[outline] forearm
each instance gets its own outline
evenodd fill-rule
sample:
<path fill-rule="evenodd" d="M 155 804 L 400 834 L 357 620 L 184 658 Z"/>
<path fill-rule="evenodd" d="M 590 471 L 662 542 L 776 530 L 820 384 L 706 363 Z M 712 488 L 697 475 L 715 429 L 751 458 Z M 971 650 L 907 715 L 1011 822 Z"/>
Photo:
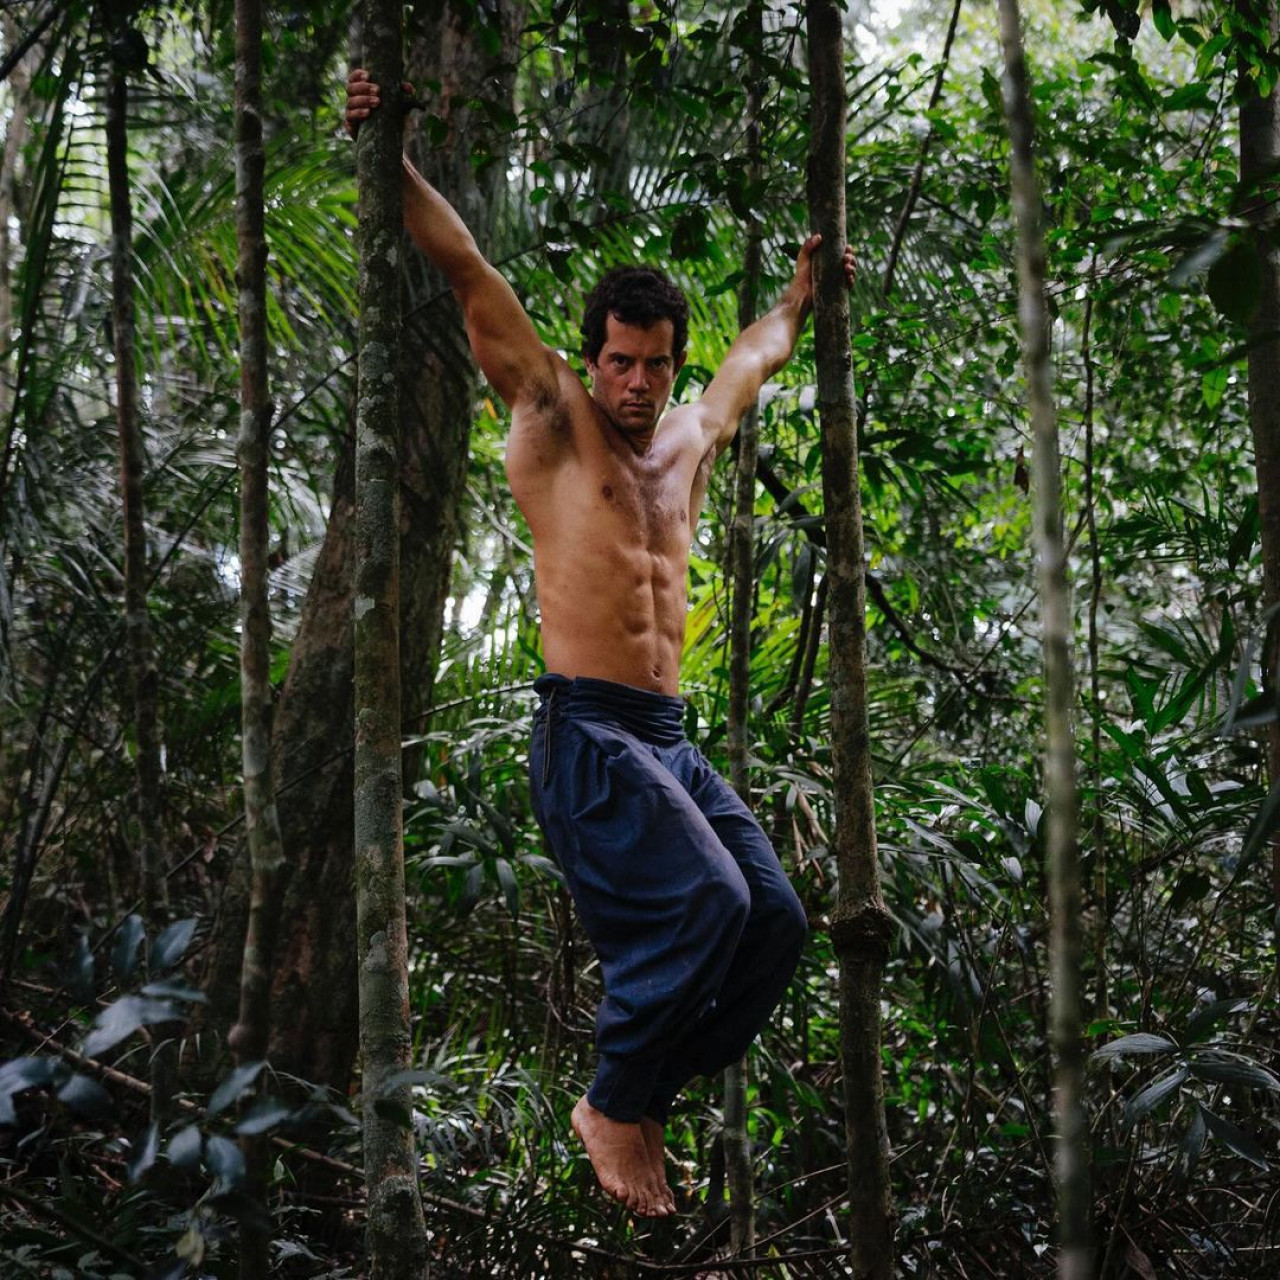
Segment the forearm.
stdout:
<path fill-rule="evenodd" d="M 404 185 L 404 217 L 405 227 L 414 243 L 435 266 L 439 268 L 456 292 L 464 286 L 468 277 L 485 268 L 486 264 L 471 233 L 452 206 L 419 172 L 406 155 L 403 159 Z"/>
<path fill-rule="evenodd" d="M 801 285 L 793 281 L 775 303 L 771 309 L 741 333 L 737 342 L 754 354 L 761 366 L 762 380 L 770 377 L 784 366 L 791 357 L 811 310 L 811 297 Z"/>

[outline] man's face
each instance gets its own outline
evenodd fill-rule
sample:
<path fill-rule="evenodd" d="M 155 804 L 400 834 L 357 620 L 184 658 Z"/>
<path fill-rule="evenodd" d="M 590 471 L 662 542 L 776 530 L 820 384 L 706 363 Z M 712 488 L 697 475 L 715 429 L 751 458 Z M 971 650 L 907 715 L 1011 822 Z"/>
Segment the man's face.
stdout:
<path fill-rule="evenodd" d="M 647 329 L 624 324 L 610 314 L 606 321 L 605 341 L 595 361 L 586 360 L 591 379 L 593 399 L 617 429 L 628 436 L 642 436 L 652 432 L 669 396 L 683 356 L 677 364 L 673 357 L 673 323 L 665 318 Z"/>

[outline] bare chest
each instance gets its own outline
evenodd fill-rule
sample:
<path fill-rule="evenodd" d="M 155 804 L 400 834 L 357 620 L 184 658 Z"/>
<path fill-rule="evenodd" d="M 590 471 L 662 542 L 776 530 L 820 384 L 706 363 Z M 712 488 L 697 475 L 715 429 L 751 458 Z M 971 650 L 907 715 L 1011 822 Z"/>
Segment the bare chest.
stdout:
<path fill-rule="evenodd" d="M 691 477 L 683 466 L 631 465 L 624 461 L 599 459 L 584 469 L 581 491 L 584 518 L 622 544 L 660 554 L 683 553 L 691 541 Z"/>

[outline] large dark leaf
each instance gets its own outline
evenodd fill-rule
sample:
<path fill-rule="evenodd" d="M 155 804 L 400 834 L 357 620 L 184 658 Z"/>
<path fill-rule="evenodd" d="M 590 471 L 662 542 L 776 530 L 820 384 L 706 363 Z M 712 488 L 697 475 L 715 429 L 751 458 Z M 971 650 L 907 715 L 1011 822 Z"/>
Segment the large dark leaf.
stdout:
<path fill-rule="evenodd" d="M 111 1096 L 105 1088 L 90 1077 L 80 1074 L 74 1074 L 58 1089 L 57 1098 L 83 1118 L 91 1120 L 107 1120 L 114 1114 L 114 1105 Z"/>
<path fill-rule="evenodd" d="M 246 1090 L 250 1088 L 266 1065 L 265 1061 L 257 1061 L 237 1067 L 224 1079 L 211 1096 L 208 1106 L 208 1112 L 210 1116 L 216 1115 L 236 1102 Z"/>
<path fill-rule="evenodd" d="M 1228 1058 L 1201 1056 L 1191 1061 L 1190 1069 L 1197 1078 L 1211 1082 L 1238 1085 L 1246 1087 L 1280 1091 L 1280 1080 L 1271 1072 L 1257 1063 Z"/>
<path fill-rule="evenodd" d="M 66 967 L 66 986 L 73 999 L 81 1003 L 87 1003 L 94 998 L 94 958 L 86 935 L 82 933 L 78 936 L 74 953 Z"/>
<path fill-rule="evenodd" d="M 238 1144 L 222 1135 L 212 1135 L 207 1138 L 204 1156 L 206 1166 L 219 1182 L 222 1190 L 229 1190 L 239 1185 L 245 1177 L 246 1169 L 244 1156 Z"/>
<path fill-rule="evenodd" d="M 183 1016 L 179 1008 L 170 1001 L 152 999 L 141 996 L 125 996 L 104 1009 L 95 1020 L 94 1027 L 85 1041 L 84 1050 L 86 1056 L 93 1057 L 113 1047 L 143 1026 L 181 1020 Z"/>
<path fill-rule="evenodd" d="M 1269 1167 L 1267 1159 L 1258 1143 L 1229 1122 L 1217 1116 L 1202 1105 L 1200 1109 L 1209 1131 L 1232 1150 L 1265 1171 Z"/>
<path fill-rule="evenodd" d="M 176 922 L 167 927 L 153 942 L 150 953 L 149 966 L 152 974 L 158 974 L 177 965 L 185 956 L 198 925 L 198 917 L 191 917 Z"/>
<path fill-rule="evenodd" d="M 126 1166 L 128 1180 L 132 1183 L 137 1182 L 154 1164 L 159 1152 L 160 1130 L 158 1122 L 153 1121 L 139 1138 L 135 1139 L 132 1144 L 132 1152 Z"/>
<path fill-rule="evenodd" d="M 1185 1066 L 1179 1066 L 1146 1086 L 1128 1101 L 1123 1111 L 1122 1124 L 1127 1128 L 1146 1116 L 1185 1081 L 1189 1072 Z"/>
<path fill-rule="evenodd" d="M 198 1167 L 203 1145 L 203 1136 L 197 1125 L 189 1125 L 177 1132 L 170 1140 L 167 1151 L 168 1160 L 174 1167 L 190 1171 Z"/>
<path fill-rule="evenodd" d="M 254 1135 L 266 1132 L 278 1126 L 293 1116 L 294 1110 L 281 1099 L 272 1097 L 255 1099 L 239 1122 L 235 1125 L 235 1132 L 242 1135 Z"/>
<path fill-rule="evenodd" d="M 55 1058 L 27 1057 L 8 1061 L 0 1065 L 0 1126 L 12 1126 L 17 1124 L 17 1118 L 12 1099 L 13 1095 L 27 1089 L 49 1083 L 63 1066 Z"/>
<path fill-rule="evenodd" d="M 132 913 L 119 925 L 111 953 L 111 966 L 117 982 L 123 985 L 129 981 L 135 971 L 138 959 L 138 950 L 145 933 L 141 916 Z"/>
<path fill-rule="evenodd" d="M 1157 1054 L 1170 1052 L 1176 1048 L 1174 1042 L 1164 1037 L 1149 1033 L 1135 1033 L 1120 1038 L 1096 1049 L 1091 1056 L 1091 1061 L 1097 1062 L 1119 1057 L 1137 1054 Z"/>

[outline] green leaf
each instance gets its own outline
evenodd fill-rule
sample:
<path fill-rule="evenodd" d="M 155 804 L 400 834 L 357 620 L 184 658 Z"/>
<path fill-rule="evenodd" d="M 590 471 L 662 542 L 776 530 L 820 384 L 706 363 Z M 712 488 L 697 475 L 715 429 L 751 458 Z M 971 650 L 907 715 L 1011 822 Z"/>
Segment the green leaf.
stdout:
<path fill-rule="evenodd" d="M 1201 394 L 1203 402 L 1206 408 L 1211 410 L 1216 408 L 1221 401 L 1229 384 L 1230 375 L 1228 369 L 1220 366 L 1207 370 L 1201 377 Z"/>
<path fill-rule="evenodd" d="M 1099 1061 L 1137 1054 L 1157 1054 L 1170 1052 L 1176 1049 L 1175 1043 L 1165 1037 L 1149 1033 L 1133 1033 L 1111 1042 L 1093 1051 L 1090 1061 Z"/>
<path fill-rule="evenodd" d="M 507 909 L 513 920 L 518 920 L 519 914 L 519 888 L 515 874 L 509 862 L 504 858 L 499 857 L 495 861 L 495 869 L 498 881 L 503 891 Z"/>
<path fill-rule="evenodd" d="M 1266 1156 L 1257 1142 L 1245 1134 L 1234 1125 L 1211 1112 L 1201 1104 L 1200 1109 L 1209 1131 L 1233 1151 L 1263 1170 L 1267 1170 L 1269 1166 Z"/>
<path fill-rule="evenodd" d="M 265 1061 L 258 1061 L 235 1067 L 219 1085 L 209 1100 L 208 1115 L 214 1116 L 235 1103 L 254 1083 L 266 1065 Z"/>
<path fill-rule="evenodd" d="M 1165 41 L 1170 41 L 1176 32 L 1176 24 L 1172 14 L 1170 0 L 1152 0 L 1152 20 L 1157 30 Z"/>
<path fill-rule="evenodd" d="M 1257 854 L 1270 840 L 1273 834 L 1280 829 L 1280 779 L 1271 788 L 1249 830 L 1241 854 L 1240 862 L 1242 867 L 1250 863 Z"/>
<path fill-rule="evenodd" d="M 1147 1115 L 1182 1084 L 1186 1080 L 1188 1073 L 1187 1067 L 1179 1066 L 1146 1086 L 1131 1098 L 1125 1105 L 1122 1117 L 1122 1126 L 1128 1128 Z"/>

